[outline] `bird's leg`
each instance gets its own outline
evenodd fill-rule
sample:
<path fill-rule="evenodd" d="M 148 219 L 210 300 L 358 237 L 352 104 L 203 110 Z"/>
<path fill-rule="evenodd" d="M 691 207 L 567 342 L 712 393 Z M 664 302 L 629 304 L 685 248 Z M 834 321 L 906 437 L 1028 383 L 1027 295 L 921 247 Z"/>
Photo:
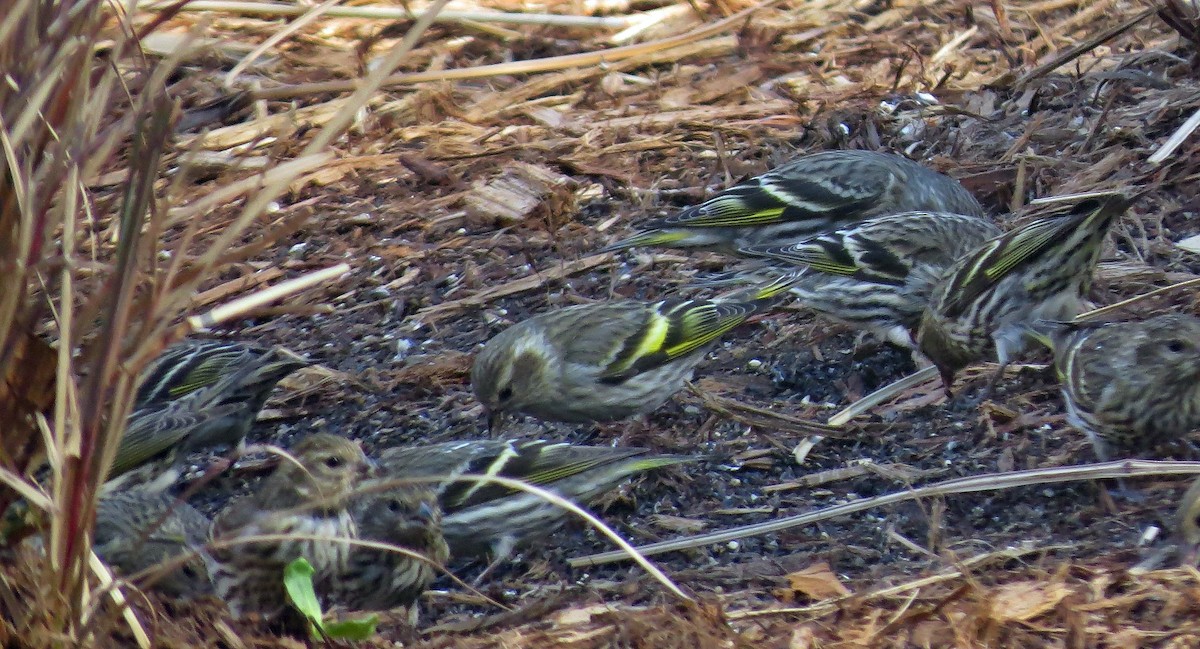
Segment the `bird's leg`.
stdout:
<path fill-rule="evenodd" d="M 492 558 L 487 566 L 471 583 L 472 587 L 478 588 L 484 581 L 500 564 L 508 559 L 512 554 L 515 544 L 515 538 L 504 536 L 494 543 L 492 549 Z"/>
<path fill-rule="evenodd" d="M 1000 380 L 1003 376 L 1010 361 L 1004 360 L 999 365 L 995 373 L 989 379 L 979 397 L 979 403 L 989 400 L 992 396 Z"/>
<path fill-rule="evenodd" d="M 1129 487 L 1122 478 L 1116 478 L 1117 489 L 1115 493 L 1109 491 L 1102 481 L 1096 484 L 1101 491 L 1101 503 L 1111 513 L 1116 513 L 1114 500 L 1119 500 L 1131 503 L 1143 503 L 1146 499 L 1145 495 L 1135 488 Z M 1112 460 L 1111 450 L 1107 442 L 1091 431 L 1086 431 L 1087 436 L 1093 447 L 1094 452 L 1098 460 L 1102 462 L 1107 462 Z"/>

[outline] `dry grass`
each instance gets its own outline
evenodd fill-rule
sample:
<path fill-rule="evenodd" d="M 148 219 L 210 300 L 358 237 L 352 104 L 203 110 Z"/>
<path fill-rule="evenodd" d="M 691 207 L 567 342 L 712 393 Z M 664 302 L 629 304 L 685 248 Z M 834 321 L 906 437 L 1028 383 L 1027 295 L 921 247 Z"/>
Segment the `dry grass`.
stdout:
<path fill-rule="evenodd" d="M 21 495 L 49 515 L 44 556 L 0 573 L 0 645 L 36 647 L 154 642 L 162 646 L 274 647 L 290 643 L 229 625 L 213 607 L 133 598 L 140 623 L 114 624 L 120 609 L 97 599 L 85 535 L 138 368 L 169 342 L 200 326 L 267 316 L 341 315 L 395 308 L 404 324 L 444 329 L 507 298 L 569 289 L 558 300 L 580 299 L 567 282 L 618 263 L 592 251 L 648 212 L 688 203 L 805 150 L 847 147 L 902 150 L 960 178 L 995 214 L 1018 210 L 1035 197 L 1127 185 L 1144 194 L 1109 251 L 1123 260 L 1101 275 L 1110 302 L 1194 277 L 1200 266 L 1172 242 L 1194 233 L 1200 144 L 1190 135 L 1200 111 L 1200 23 L 1191 4 L 1171 0 L 1159 11 L 1121 0 L 817 2 L 600 3 L 584 0 L 552 3 L 538 9 L 562 17 L 606 13 L 609 21 L 545 19 L 540 27 L 489 21 L 483 16 L 410 26 L 355 16 L 351 8 L 322 5 L 293 23 L 211 2 L 207 12 L 123 12 L 86 0 L 55 4 L 16 2 L 0 22 L 0 67 L 16 82 L 0 85 L 0 138 L 7 172 L 0 178 L 0 376 L 0 420 L 6 424 L 0 465 L 0 506 Z M 422 645 L 531 647 L 1126 646 L 1200 646 L 1198 574 L 1186 568 L 1135 575 L 1098 552 L 1045 566 L 1037 546 L 965 556 L 940 553 L 947 570 L 884 584 L 848 584 L 830 571 L 793 571 L 784 587 L 701 594 L 701 602 L 630 606 L 565 596 L 454 629 L 436 628 Z M 746 425 L 811 435 L 818 409 L 804 406 L 781 417 L 709 394 L 706 405 Z M 464 381 L 466 357 L 448 355 L 371 382 L 435 392 Z M 710 262 L 665 253 L 636 259 L 620 271 L 655 277 L 651 292 L 665 290 Z M 1197 309 L 1193 291 L 1173 290 L 1124 310 Z M 881 410 L 906 417 L 928 405 L 928 394 L 916 388 Z M 499 273 L 496 256 L 522 249 L 533 272 Z M 44 493 L 25 477 L 45 459 L 51 469 Z M 303 296 L 260 292 L 299 279 Z M 494 0 L 479 9 L 522 12 L 526 4 Z M 42 39 L 33 25 L 54 19 L 61 28 Z M 310 246 L 303 254 L 282 255 L 277 242 Z M 607 291 L 639 295 L 648 289 L 634 282 Z"/>

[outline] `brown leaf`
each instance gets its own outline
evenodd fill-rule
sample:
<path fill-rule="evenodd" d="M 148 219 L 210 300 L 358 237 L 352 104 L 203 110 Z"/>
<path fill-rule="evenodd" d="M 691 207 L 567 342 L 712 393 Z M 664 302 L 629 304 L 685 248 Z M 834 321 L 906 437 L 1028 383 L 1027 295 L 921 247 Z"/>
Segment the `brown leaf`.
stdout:
<path fill-rule="evenodd" d="M 993 590 L 989 597 L 990 609 L 992 619 L 1001 623 L 1013 621 L 1028 621 L 1038 617 L 1052 610 L 1069 594 L 1069 590 L 1064 584 L 1056 582 L 1050 583 L 1029 581 L 1006 584 Z"/>
<path fill-rule="evenodd" d="M 804 569 L 787 575 L 790 588 L 794 595 L 817 601 L 838 597 L 850 596 L 851 592 L 839 580 L 826 562 L 819 562 Z"/>

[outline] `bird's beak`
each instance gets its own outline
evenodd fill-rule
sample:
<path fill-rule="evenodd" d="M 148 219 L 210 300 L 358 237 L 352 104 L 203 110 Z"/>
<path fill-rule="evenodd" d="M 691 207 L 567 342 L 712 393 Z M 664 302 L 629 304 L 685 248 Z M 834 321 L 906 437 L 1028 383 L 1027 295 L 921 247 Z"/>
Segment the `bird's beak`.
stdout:
<path fill-rule="evenodd" d="M 421 522 L 427 524 L 433 522 L 436 516 L 434 509 L 428 504 L 428 503 L 422 502 L 415 514 L 415 518 Z"/>

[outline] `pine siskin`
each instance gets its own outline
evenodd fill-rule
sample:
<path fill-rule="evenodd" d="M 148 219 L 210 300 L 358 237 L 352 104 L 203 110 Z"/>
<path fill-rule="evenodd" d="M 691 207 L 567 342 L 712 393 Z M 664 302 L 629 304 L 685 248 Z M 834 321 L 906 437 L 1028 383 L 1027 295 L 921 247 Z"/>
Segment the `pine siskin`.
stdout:
<path fill-rule="evenodd" d="M 790 290 L 803 305 L 835 320 L 870 331 L 881 338 L 906 347 L 914 347 L 911 337 L 932 294 L 934 285 L 943 273 L 968 252 L 1002 233 L 1001 229 L 983 217 L 937 212 L 905 212 L 875 218 L 792 245 L 765 245 L 739 249 L 739 254 L 764 258 L 773 264 L 772 271 L 789 272 L 788 266 L 801 266 L 789 270 L 797 280 Z"/>
<path fill-rule="evenodd" d="M 390 544 L 418 553 L 438 565 L 444 565 L 449 558 L 449 549 L 441 530 L 442 514 L 435 492 L 427 485 L 408 485 L 375 492 L 372 482 L 362 484 L 363 495 L 358 497 L 350 511 L 356 523 L 359 539 Z M 417 600 L 433 581 L 437 574 L 433 564 L 405 554 L 385 550 L 355 546 L 352 550 L 346 571 L 329 581 L 322 589 L 328 602 L 341 605 L 351 610 L 389 610 L 400 607 L 408 607 L 410 626 L 416 626 L 418 611 Z"/>
<path fill-rule="evenodd" d="M 547 420 L 579 423 L 618 420 L 650 412 L 680 390 L 717 339 L 769 305 L 771 297 L 783 291 L 787 284 L 777 283 L 755 291 L 745 301 L 668 299 L 652 303 L 624 301 L 571 306 L 538 315 L 512 326 L 490 339 L 476 357 L 471 374 L 472 389 L 488 415 L 489 428 L 495 431 L 506 413 L 523 413 Z"/>
<path fill-rule="evenodd" d="M 210 523 L 206 517 L 194 508 L 164 493 L 137 489 L 102 496 L 97 505 L 93 550 L 99 557 L 119 574 L 128 576 L 158 566 L 170 563 L 182 556 L 196 552 L 188 561 L 160 577 L 152 577 L 149 586 L 172 596 L 190 598 L 212 593 L 212 584 L 203 549 L 207 539 Z"/>
<path fill-rule="evenodd" d="M 215 590 L 237 618 L 255 611 L 267 619 L 276 618 L 287 610 L 283 580 L 284 568 L 296 558 L 305 558 L 314 568 L 314 583 L 326 583 L 346 572 L 352 545 L 333 538 L 357 538 L 357 528 L 349 510 L 355 490 L 363 479 L 369 476 L 372 466 L 357 442 L 336 435 L 316 434 L 303 439 L 292 451 L 296 461 L 282 457 L 279 465 L 254 492 L 231 503 L 214 520 L 212 534 L 213 542 L 230 542 L 229 546 L 213 548 Z M 245 538 L 258 535 L 297 535 L 294 540 L 240 542 Z"/>
<path fill-rule="evenodd" d="M 899 155 L 865 151 L 825 151 L 798 158 L 771 171 L 721 192 L 707 201 L 669 217 L 648 222 L 639 234 L 603 248 L 604 252 L 638 246 L 661 246 L 681 248 L 708 248 L 730 251 L 755 245 L 783 244 L 803 240 L 871 217 L 904 211 L 932 211 L 984 216 L 983 209 L 969 192 L 953 179 Z"/>
<path fill-rule="evenodd" d="M 224 443 L 241 444 L 274 386 L 288 374 L 312 363 L 281 347 L 265 349 L 240 343 L 213 341 L 188 341 L 168 348 L 144 374 L 110 475 L 116 476 L 163 456 L 171 456 L 178 462 L 191 452 Z"/>
<path fill-rule="evenodd" d="M 507 557 L 516 546 L 544 538 L 572 517 L 569 512 L 535 495 L 497 484 L 478 481 L 454 481 L 460 475 L 496 476 L 525 481 L 555 493 L 571 501 L 584 504 L 615 488 L 628 477 L 640 472 L 696 460 L 686 456 L 653 455 L 648 449 L 581 446 L 542 441 L 478 440 L 384 450 L 378 461 L 381 472 L 393 478 L 438 478 L 438 498 L 443 512 L 442 529 L 454 557 L 478 556 L 491 552 L 496 562 Z"/>
<path fill-rule="evenodd" d="M 1176 515 L 1176 532 L 1182 551 L 1182 563 L 1194 566 L 1200 551 L 1200 478 L 1196 478 L 1181 499 Z"/>
<path fill-rule="evenodd" d="M 1163 443 L 1179 439 L 1200 426 L 1200 320 L 1193 316 L 1173 314 L 1155 317 L 1141 322 L 1100 323 L 1038 323 L 1039 328 L 1050 328 L 1049 340 L 1055 352 L 1055 365 L 1071 425 L 1087 434 L 1099 459 L 1108 461 L 1112 448 L 1134 453 L 1149 450 Z"/>
<path fill-rule="evenodd" d="M 941 278 L 933 293 L 932 302 L 924 312 L 915 337 L 920 351 L 939 369 L 948 397 L 956 371 L 993 353 L 1001 366 L 986 390 L 1003 374 L 1004 367 L 1027 346 L 1030 324 L 1039 319 L 1068 320 L 1087 308 L 1086 294 L 1090 289 L 1102 244 L 1111 223 L 1128 208 L 1129 200 L 1114 195 L 1080 203 L 1067 213 L 1037 219 L 992 240 L 965 256 Z"/>

